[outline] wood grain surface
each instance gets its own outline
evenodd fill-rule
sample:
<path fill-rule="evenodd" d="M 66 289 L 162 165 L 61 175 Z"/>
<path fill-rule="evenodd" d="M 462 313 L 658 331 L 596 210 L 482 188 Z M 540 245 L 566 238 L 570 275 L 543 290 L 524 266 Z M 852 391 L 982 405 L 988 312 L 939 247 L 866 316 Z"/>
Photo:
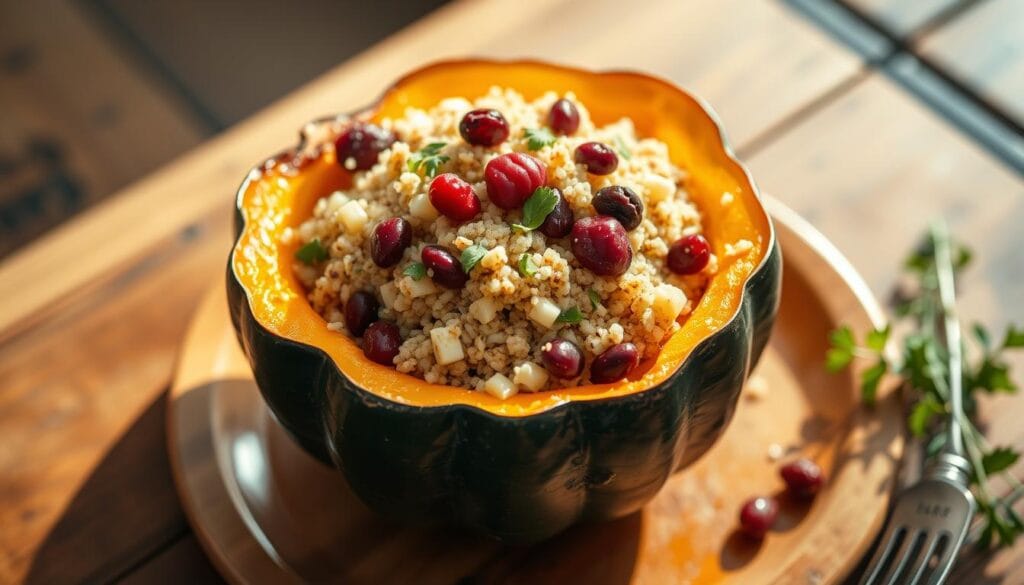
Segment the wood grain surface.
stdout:
<path fill-rule="evenodd" d="M 962 135 L 775 0 L 657 1 L 638 4 L 624 15 L 613 0 L 589 2 L 585 11 L 559 0 L 523 3 L 482 0 L 452 4 L 391 38 L 162 169 L 0 264 L 0 582 L 205 582 L 217 578 L 195 546 L 169 481 L 159 413 L 184 327 L 202 291 L 222 273 L 229 243 L 230 197 L 250 165 L 293 141 L 298 127 L 308 118 L 365 104 L 401 72 L 437 57 L 466 54 L 538 57 L 601 68 L 628 66 L 664 75 L 697 91 L 717 107 L 736 145 L 751 162 L 758 181 L 825 231 L 865 274 L 877 294 L 884 297 L 896 276 L 898 261 L 927 219 L 942 212 L 954 219 L 958 235 L 973 245 L 979 261 L 965 287 L 964 312 L 995 324 L 1022 319 L 1021 209 L 1023 182 Z M 957 583 L 1018 583 L 1024 581 L 1024 544 L 993 558 L 972 554 L 962 563 Z M 1013 398 L 986 406 L 989 427 L 999 441 L 1020 443 L 1024 400 Z"/>

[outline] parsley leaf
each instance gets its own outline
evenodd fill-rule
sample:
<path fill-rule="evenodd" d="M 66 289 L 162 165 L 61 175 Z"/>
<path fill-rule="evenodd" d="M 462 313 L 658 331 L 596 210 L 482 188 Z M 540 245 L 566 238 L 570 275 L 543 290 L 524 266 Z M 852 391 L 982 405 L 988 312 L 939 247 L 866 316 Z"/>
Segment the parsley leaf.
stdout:
<path fill-rule="evenodd" d="M 418 281 L 422 279 L 426 274 L 426 266 L 421 262 L 414 262 L 408 266 L 403 270 L 403 274 L 412 278 L 413 280 Z"/>
<path fill-rule="evenodd" d="M 513 224 L 513 228 L 526 232 L 537 229 L 554 209 L 558 201 L 558 196 L 552 188 L 546 187 L 539 187 L 534 192 L 526 201 L 523 208 L 523 224 Z"/>
<path fill-rule="evenodd" d="M 488 250 L 482 246 L 478 245 L 472 245 L 464 250 L 461 255 L 460 261 L 463 271 L 468 274 L 480 261 L 487 254 Z"/>
<path fill-rule="evenodd" d="M 588 296 L 591 304 L 592 310 L 596 310 L 601 305 L 600 298 L 598 294 L 593 288 L 587 290 Z"/>
<path fill-rule="evenodd" d="M 879 384 L 883 376 L 887 370 L 887 363 L 883 360 L 879 360 L 875 365 L 868 369 L 862 374 L 861 387 L 862 400 L 866 405 L 870 406 L 874 404 Z"/>
<path fill-rule="evenodd" d="M 525 129 L 523 135 L 527 142 L 528 150 L 535 151 L 552 144 L 556 141 L 556 136 L 548 129 L 543 127 L 538 129 Z"/>
<path fill-rule="evenodd" d="M 826 355 L 826 368 L 831 372 L 837 372 L 845 367 L 852 361 L 855 342 L 852 331 L 847 325 L 833 331 L 830 335 L 830 340 L 831 346 Z"/>
<path fill-rule="evenodd" d="M 927 395 L 915 405 L 910 414 L 907 421 L 908 428 L 914 436 L 921 437 L 925 435 L 930 423 L 935 416 L 944 412 L 943 405 L 935 398 L 931 395 Z"/>
<path fill-rule="evenodd" d="M 561 311 L 555 322 L 574 324 L 581 322 L 583 318 L 581 311 L 575 306 Z"/>
<path fill-rule="evenodd" d="M 891 327 L 888 323 L 883 329 L 874 329 L 868 333 L 866 340 L 866 346 L 870 349 L 876 352 L 882 352 L 889 337 L 891 329 Z"/>
<path fill-rule="evenodd" d="M 1012 324 L 1010 324 L 1007 329 L 1005 337 L 1002 346 L 1004 349 L 1013 348 L 1020 348 L 1024 347 L 1024 327 L 1018 329 Z"/>
<path fill-rule="evenodd" d="M 533 261 L 531 254 L 525 253 L 520 256 L 518 263 L 518 270 L 521 275 L 525 277 L 531 277 L 536 273 L 537 267 Z"/>
<path fill-rule="evenodd" d="M 321 243 L 319 239 L 314 239 L 299 248 L 295 253 L 295 257 L 305 264 L 310 265 L 326 260 L 329 256 L 327 249 Z"/>
<path fill-rule="evenodd" d="M 438 142 L 429 144 L 416 153 L 411 156 L 408 161 L 408 167 L 410 171 L 420 173 L 429 178 L 436 175 L 441 165 L 449 161 L 450 157 L 440 154 L 441 150 L 448 144 L 444 142 Z"/>
<path fill-rule="evenodd" d="M 997 447 L 990 452 L 983 455 L 982 460 L 982 464 L 986 474 L 994 474 L 1008 469 L 1014 465 L 1018 460 L 1020 455 L 1010 447 Z"/>

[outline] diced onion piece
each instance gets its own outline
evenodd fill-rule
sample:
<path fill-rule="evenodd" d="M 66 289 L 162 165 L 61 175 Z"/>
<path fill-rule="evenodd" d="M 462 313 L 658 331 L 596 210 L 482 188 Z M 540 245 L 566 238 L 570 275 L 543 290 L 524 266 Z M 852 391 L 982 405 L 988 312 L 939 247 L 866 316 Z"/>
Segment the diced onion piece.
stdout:
<path fill-rule="evenodd" d="M 407 279 L 407 283 L 408 293 L 411 298 L 417 298 L 433 294 L 439 290 L 431 279 L 425 277 L 418 280 L 410 278 Z"/>
<path fill-rule="evenodd" d="M 465 356 L 462 344 L 458 334 L 449 327 L 441 327 L 431 330 L 430 335 L 434 353 L 437 362 L 441 365 L 448 365 L 463 360 Z"/>
<path fill-rule="evenodd" d="M 338 212 L 338 216 L 348 232 L 348 233 L 353 234 L 361 233 L 368 220 L 368 216 L 365 210 L 361 207 L 357 201 L 349 201 L 342 206 Z"/>
<path fill-rule="evenodd" d="M 684 292 L 680 289 L 669 284 L 662 284 L 654 287 L 654 298 L 652 307 L 659 320 L 665 322 L 673 321 L 681 314 L 687 303 L 687 299 Z"/>
<path fill-rule="evenodd" d="M 553 302 L 544 298 L 539 298 L 530 311 L 528 316 L 534 321 L 543 326 L 549 328 L 553 326 L 562 310 Z"/>
<path fill-rule="evenodd" d="M 514 368 L 514 372 L 513 381 L 525 390 L 532 392 L 536 392 L 542 389 L 546 385 L 549 376 L 546 370 L 541 366 L 532 362 L 526 362 Z"/>
<path fill-rule="evenodd" d="M 398 289 L 394 281 L 383 284 L 380 288 L 381 297 L 384 305 L 388 308 L 394 308 L 394 303 L 398 295 Z"/>
<path fill-rule="evenodd" d="M 414 216 L 427 221 L 433 221 L 439 217 L 439 213 L 431 203 L 427 194 L 422 193 L 415 196 L 410 200 L 409 207 L 410 213 Z"/>
<path fill-rule="evenodd" d="M 486 324 L 492 321 L 496 316 L 499 309 L 499 304 L 492 299 L 484 297 L 473 302 L 469 307 L 469 311 L 470 315 L 482 324 Z"/>
<path fill-rule="evenodd" d="M 487 380 L 484 385 L 484 391 L 495 397 L 503 400 L 515 395 L 518 391 L 514 383 L 505 376 L 497 372 Z"/>
<path fill-rule="evenodd" d="M 641 179 L 641 183 L 648 192 L 648 197 L 651 202 L 659 202 L 670 198 L 674 196 L 676 191 L 676 186 L 669 178 L 654 174 L 647 174 Z"/>

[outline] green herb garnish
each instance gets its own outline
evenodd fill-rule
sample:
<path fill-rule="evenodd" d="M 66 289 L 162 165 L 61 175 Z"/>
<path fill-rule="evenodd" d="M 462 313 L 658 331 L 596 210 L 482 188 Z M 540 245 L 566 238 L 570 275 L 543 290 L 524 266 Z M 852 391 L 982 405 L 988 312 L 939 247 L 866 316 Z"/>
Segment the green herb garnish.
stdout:
<path fill-rule="evenodd" d="M 587 291 L 589 299 L 591 304 L 592 310 L 596 310 L 601 304 L 599 294 L 592 288 Z"/>
<path fill-rule="evenodd" d="M 536 273 L 537 267 L 532 259 L 532 255 L 528 253 L 525 253 L 520 256 L 518 263 L 518 270 L 521 275 L 525 277 L 531 277 Z"/>
<path fill-rule="evenodd" d="M 481 260 L 486 254 L 488 250 L 482 246 L 478 245 L 472 245 L 464 250 L 461 255 L 460 260 L 463 271 L 468 274 Z"/>
<path fill-rule="evenodd" d="M 442 165 L 451 159 L 447 156 L 439 154 L 441 150 L 448 144 L 444 142 L 438 142 L 436 143 L 431 143 L 412 155 L 408 161 L 408 167 L 410 171 L 419 173 L 421 170 L 423 175 L 428 178 L 435 176 Z"/>
<path fill-rule="evenodd" d="M 295 253 L 296 258 L 305 264 L 310 265 L 326 260 L 329 256 L 327 249 L 321 243 L 319 239 L 314 239 L 299 248 Z"/>
<path fill-rule="evenodd" d="M 625 159 L 627 160 L 631 159 L 631 153 L 623 138 L 617 134 L 615 137 L 616 149 L 619 154 Z"/>
<path fill-rule="evenodd" d="M 574 306 L 567 309 L 562 310 L 555 322 L 574 324 L 579 323 L 584 318 L 578 307 Z"/>
<path fill-rule="evenodd" d="M 890 326 L 868 332 L 860 344 L 849 327 L 844 326 L 832 332 L 830 349 L 826 357 L 827 368 L 835 372 L 845 368 L 855 359 L 868 359 L 873 364 L 861 377 L 862 401 L 873 405 L 879 382 L 885 373 L 890 370 L 900 379 L 911 403 L 906 427 L 917 437 L 932 436 L 926 446 L 930 456 L 944 448 L 948 434 L 940 431 L 950 410 L 948 352 L 943 341 L 940 324 L 946 316 L 939 295 L 935 249 L 941 245 L 953 249 L 954 269 L 957 273 L 969 264 L 972 255 L 966 248 L 951 244 L 944 228 L 933 227 L 925 240 L 903 265 L 911 285 L 898 291 L 895 309 L 897 319 L 911 330 L 901 341 L 901 354 L 896 358 L 883 351 L 891 331 Z M 1024 330 L 1011 323 L 998 346 L 983 325 L 975 324 L 973 338 L 980 357 L 972 364 L 965 357 L 963 367 L 964 415 L 960 421 L 960 430 L 972 470 L 972 487 L 978 504 L 979 530 L 973 536 L 980 547 L 1009 547 L 1024 531 L 1024 522 L 1012 506 L 1024 495 L 1024 483 L 1009 470 L 1020 459 L 1020 452 L 1012 447 L 990 445 L 975 423 L 978 393 L 1014 393 L 1018 388 L 1011 378 L 1004 352 L 1024 348 Z M 1008 495 L 998 496 L 990 479 L 998 474 L 1010 488 Z"/>
<path fill-rule="evenodd" d="M 523 135 L 527 142 L 528 150 L 535 151 L 552 144 L 556 141 L 556 136 L 548 129 L 543 127 L 538 129 L 525 129 Z"/>
<path fill-rule="evenodd" d="M 558 200 L 558 196 L 554 189 L 547 187 L 539 187 L 534 192 L 526 201 L 523 207 L 523 220 L 522 224 L 513 224 L 513 228 L 526 232 L 536 229 L 543 223 L 546 218 L 553 210 L 557 204 Z"/>
<path fill-rule="evenodd" d="M 408 266 L 403 270 L 403 274 L 412 278 L 413 280 L 418 281 L 422 279 L 426 274 L 426 266 L 421 262 L 414 262 Z"/>

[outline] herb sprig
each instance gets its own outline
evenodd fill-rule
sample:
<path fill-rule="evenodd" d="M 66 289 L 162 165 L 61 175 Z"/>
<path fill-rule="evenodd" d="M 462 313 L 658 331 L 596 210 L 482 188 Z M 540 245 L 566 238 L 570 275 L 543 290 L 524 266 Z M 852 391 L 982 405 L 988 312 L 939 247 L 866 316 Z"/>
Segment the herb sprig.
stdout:
<path fill-rule="evenodd" d="M 295 253 L 296 258 L 305 264 L 310 265 L 326 260 L 329 256 L 328 250 L 323 246 L 318 238 L 312 240 L 298 249 Z"/>
<path fill-rule="evenodd" d="M 440 151 L 448 144 L 444 142 L 437 142 L 428 144 L 416 153 L 412 154 L 408 161 L 408 167 L 410 171 L 423 174 L 427 179 L 435 176 L 442 165 L 450 160 L 450 157 L 440 154 Z"/>
<path fill-rule="evenodd" d="M 547 128 L 542 127 L 537 129 L 524 129 L 524 137 L 527 141 L 527 148 L 531 151 L 535 151 L 552 144 L 557 140 L 556 136 Z"/>
<path fill-rule="evenodd" d="M 558 203 L 558 196 L 552 188 L 548 187 L 539 187 L 534 192 L 525 202 L 523 208 L 523 216 L 522 223 L 513 224 L 512 227 L 523 232 L 528 232 L 539 228 Z"/>
<path fill-rule="evenodd" d="M 862 400 L 867 406 L 874 403 L 879 381 L 889 370 L 899 378 L 911 404 L 906 426 L 915 437 L 929 437 L 927 455 L 934 455 L 946 445 L 948 433 L 940 432 L 950 411 L 948 354 L 943 342 L 940 323 L 945 316 L 939 297 L 935 249 L 941 245 L 954 250 L 954 271 L 959 272 L 969 264 L 972 255 L 966 247 L 951 245 L 944 229 L 933 227 L 924 241 L 903 265 L 909 281 L 896 295 L 895 311 L 898 324 L 909 326 L 910 332 L 903 337 L 900 355 L 897 359 L 883 351 L 893 331 L 890 325 L 867 332 L 862 342 L 858 341 L 847 325 L 832 332 L 830 349 L 826 357 L 826 365 L 830 371 L 840 371 L 856 359 L 867 359 L 873 363 L 861 377 Z M 972 485 L 981 519 L 980 530 L 974 537 L 982 548 L 1011 546 L 1024 532 L 1024 521 L 1012 506 L 1024 495 L 1024 483 L 1009 470 L 1022 456 L 1014 447 L 990 445 L 972 419 L 976 415 L 977 394 L 1015 393 L 1018 389 L 1012 379 L 1004 353 L 1024 348 L 1024 328 L 1010 323 L 1000 343 L 996 343 L 986 328 L 976 322 L 971 329 L 980 356 L 973 364 L 965 358 L 962 366 L 965 417 L 960 417 L 960 430 L 972 469 Z M 1008 495 L 998 496 L 990 480 L 999 475 L 1011 489 Z"/>

